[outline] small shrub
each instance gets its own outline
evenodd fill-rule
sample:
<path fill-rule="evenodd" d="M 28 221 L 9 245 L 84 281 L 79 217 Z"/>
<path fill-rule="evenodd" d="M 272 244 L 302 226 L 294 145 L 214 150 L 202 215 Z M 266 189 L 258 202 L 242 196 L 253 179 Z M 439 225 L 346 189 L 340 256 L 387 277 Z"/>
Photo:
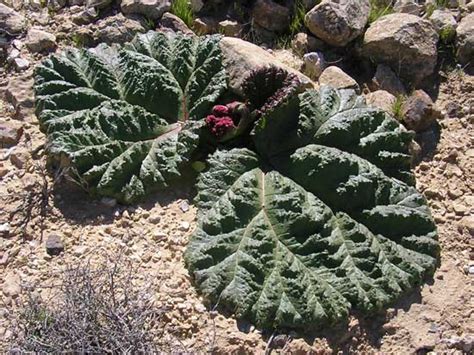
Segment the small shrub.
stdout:
<path fill-rule="evenodd" d="M 103 264 L 95 269 L 89 264 L 67 268 L 61 276 L 59 284 L 52 289 L 53 296 L 50 302 L 46 302 L 31 292 L 27 296 L 28 300 L 22 309 L 13 332 L 14 340 L 11 349 L 12 353 L 32 352 L 37 353 L 151 353 L 170 350 L 159 344 L 159 336 L 163 329 L 161 321 L 162 309 L 155 308 L 152 303 L 154 292 L 150 286 L 136 285 L 135 275 L 130 266 L 119 258 L 112 264 Z"/>
<path fill-rule="evenodd" d="M 304 21 L 306 13 L 306 10 L 302 0 L 296 0 L 294 4 L 293 11 L 293 15 L 290 23 L 289 30 L 292 35 L 294 35 L 299 32 L 304 28 Z"/>
<path fill-rule="evenodd" d="M 393 13 L 393 8 L 391 4 L 386 5 L 376 0 L 371 0 L 371 9 L 369 15 L 369 23 L 372 23 L 379 19 L 380 17 Z"/>
<path fill-rule="evenodd" d="M 447 44 L 451 43 L 454 39 L 456 34 L 456 31 L 454 27 L 452 26 L 449 26 L 442 28 L 439 33 L 439 39 L 442 44 Z"/>
<path fill-rule="evenodd" d="M 193 25 L 194 19 L 194 16 L 189 0 L 173 0 L 171 8 L 171 12 L 185 22 L 185 23 L 190 29 Z"/>
<path fill-rule="evenodd" d="M 401 121 L 403 117 L 402 110 L 403 106 L 407 99 L 408 98 L 404 95 L 398 95 L 394 104 L 393 105 L 393 114 L 396 119 L 400 121 Z"/>

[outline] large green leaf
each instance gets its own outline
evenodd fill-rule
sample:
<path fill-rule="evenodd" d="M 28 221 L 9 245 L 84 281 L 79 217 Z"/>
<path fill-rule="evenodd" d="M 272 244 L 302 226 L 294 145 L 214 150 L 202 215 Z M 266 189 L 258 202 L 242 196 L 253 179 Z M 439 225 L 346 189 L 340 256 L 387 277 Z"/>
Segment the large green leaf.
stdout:
<path fill-rule="evenodd" d="M 414 136 L 385 112 L 377 109 L 367 107 L 363 99 L 355 94 L 354 90 L 336 90 L 329 87 L 322 87 L 319 91 L 311 90 L 305 92 L 285 106 L 280 107 L 261 119 L 255 129 L 255 141 L 259 153 L 271 159 L 277 156 L 286 155 L 298 148 L 312 143 L 335 147 L 358 155 L 378 166 L 388 175 L 412 184 L 414 180 L 410 170 L 411 157 L 409 153 L 409 144 Z"/>
<path fill-rule="evenodd" d="M 322 327 L 346 318 L 350 311 L 374 312 L 390 304 L 433 272 L 436 267 L 439 249 L 436 229 L 424 198 L 414 187 L 396 178 L 409 172 L 404 160 L 410 135 L 391 118 L 381 112 L 367 108 L 353 93 L 324 88 L 319 91 L 310 91 L 261 119 L 254 131 L 256 152 L 246 149 L 236 149 L 216 152 L 209 160 L 209 169 L 199 178 L 197 201 L 200 211 L 198 225 L 186 253 L 186 262 L 200 290 L 209 300 L 260 326 L 280 329 Z M 384 160 L 380 157 L 390 155 L 404 158 Z"/>
<path fill-rule="evenodd" d="M 114 197 L 128 203 L 137 200 L 151 190 L 166 187 L 182 174 L 199 142 L 199 131 L 204 117 L 227 86 L 227 77 L 223 66 L 218 37 L 199 37 L 151 32 L 137 37 L 130 43 L 122 47 L 101 45 L 92 50 L 71 49 L 50 57 L 37 67 L 35 74 L 36 108 L 41 127 L 48 135 L 52 154 L 61 157 L 61 162 L 72 166 L 81 182 L 91 190 L 103 195 Z"/>

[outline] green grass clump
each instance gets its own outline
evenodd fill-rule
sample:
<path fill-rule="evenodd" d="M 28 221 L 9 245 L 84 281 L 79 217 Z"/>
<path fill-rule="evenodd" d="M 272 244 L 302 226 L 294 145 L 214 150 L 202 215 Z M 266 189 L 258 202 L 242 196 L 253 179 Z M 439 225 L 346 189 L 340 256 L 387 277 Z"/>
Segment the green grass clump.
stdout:
<path fill-rule="evenodd" d="M 403 117 L 403 108 L 405 101 L 406 103 L 407 97 L 404 95 L 398 95 L 396 98 L 396 100 L 393 105 L 392 109 L 394 117 L 399 121 L 402 121 Z"/>
<path fill-rule="evenodd" d="M 426 13 L 427 17 L 430 17 L 433 13 L 435 10 L 444 8 L 448 7 L 449 3 L 449 0 L 437 0 L 433 3 L 431 3 L 427 5 L 426 9 Z"/>
<path fill-rule="evenodd" d="M 171 9 L 171 13 L 172 13 L 177 16 L 190 28 L 193 26 L 194 18 L 194 14 L 192 10 L 190 2 L 187 0 L 174 0 L 172 3 Z"/>
<path fill-rule="evenodd" d="M 371 8 L 369 15 L 369 23 L 373 23 L 374 22 L 383 16 L 393 13 L 393 8 L 391 4 L 387 5 L 382 4 L 381 5 L 380 0 L 370 0 Z"/>
<path fill-rule="evenodd" d="M 451 43 L 454 39 L 456 34 L 456 31 L 454 27 L 452 26 L 446 26 L 441 29 L 439 33 L 439 39 L 442 44 L 447 44 Z"/>
<path fill-rule="evenodd" d="M 289 32 L 293 35 L 294 35 L 299 32 L 304 28 L 304 21 L 306 13 L 306 10 L 302 0 L 298 0 L 294 2 L 293 14 L 289 28 Z"/>

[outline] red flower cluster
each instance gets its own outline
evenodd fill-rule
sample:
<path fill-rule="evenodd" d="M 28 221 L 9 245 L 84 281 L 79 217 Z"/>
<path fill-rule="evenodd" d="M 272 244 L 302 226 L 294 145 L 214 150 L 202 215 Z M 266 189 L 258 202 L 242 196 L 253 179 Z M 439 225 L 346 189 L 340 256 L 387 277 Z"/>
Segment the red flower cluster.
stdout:
<path fill-rule="evenodd" d="M 212 115 L 207 116 L 205 120 L 213 135 L 219 138 L 223 137 L 226 134 L 233 129 L 235 129 L 235 125 L 233 121 L 232 117 L 230 117 L 231 111 L 228 106 L 220 105 L 213 106 Z"/>

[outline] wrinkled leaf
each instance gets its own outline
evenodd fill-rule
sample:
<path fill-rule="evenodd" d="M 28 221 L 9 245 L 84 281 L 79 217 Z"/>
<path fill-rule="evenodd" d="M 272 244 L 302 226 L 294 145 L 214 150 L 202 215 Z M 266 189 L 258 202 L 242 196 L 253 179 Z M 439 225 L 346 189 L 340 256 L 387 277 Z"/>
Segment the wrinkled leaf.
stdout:
<path fill-rule="evenodd" d="M 439 252 L 436 228 L 424 198 L 415 188 L 397 178 L 409 176 L 405 160 L 410 134 L 400 127 L 397 122 L 382 112 L 365 107 L 364 102 L 352 93 L 324 88 L 318 92 L 310 90 L 286 105 L 261 118 L 253 132 L 256 152 L 246 149 L 235 149 L 216 152 L 209 160 L 209 169 L 201 175 L 198 184 L 197 204 L 200 212 L 197 226 L 186 253 L 186 262 L 200 290 L 210 302 L 234 312 L 238 318 L 245 318 L 265 328 L 316 328 L 344 320 L 353 309 L 369 314 L 388 306 L 435 271 Z M 390 154 L 398 159 L 381 159 Z"/>
<path fill-rule="evenodd" d="M 220 37 L 199 37 L 150 32 L 136 37 L 129 45 L 108 47 L 101 45 L 92 50 L 72 49 L 50 57 L 37 67 L 35 74 L 36 110 L 42 129 L 48 133 L 51 154 L 60 157 L 62 163 L 72 167 L 85 187 L 99 194 L 114 197 L 123 202 L 130 203 L 144 196 L 148 191 L 166 187 L 182 175 L 199 143 L 199 136 L 203 118 L 217 99 L 227 87 L 227 79 L 218 42 Z"/>

